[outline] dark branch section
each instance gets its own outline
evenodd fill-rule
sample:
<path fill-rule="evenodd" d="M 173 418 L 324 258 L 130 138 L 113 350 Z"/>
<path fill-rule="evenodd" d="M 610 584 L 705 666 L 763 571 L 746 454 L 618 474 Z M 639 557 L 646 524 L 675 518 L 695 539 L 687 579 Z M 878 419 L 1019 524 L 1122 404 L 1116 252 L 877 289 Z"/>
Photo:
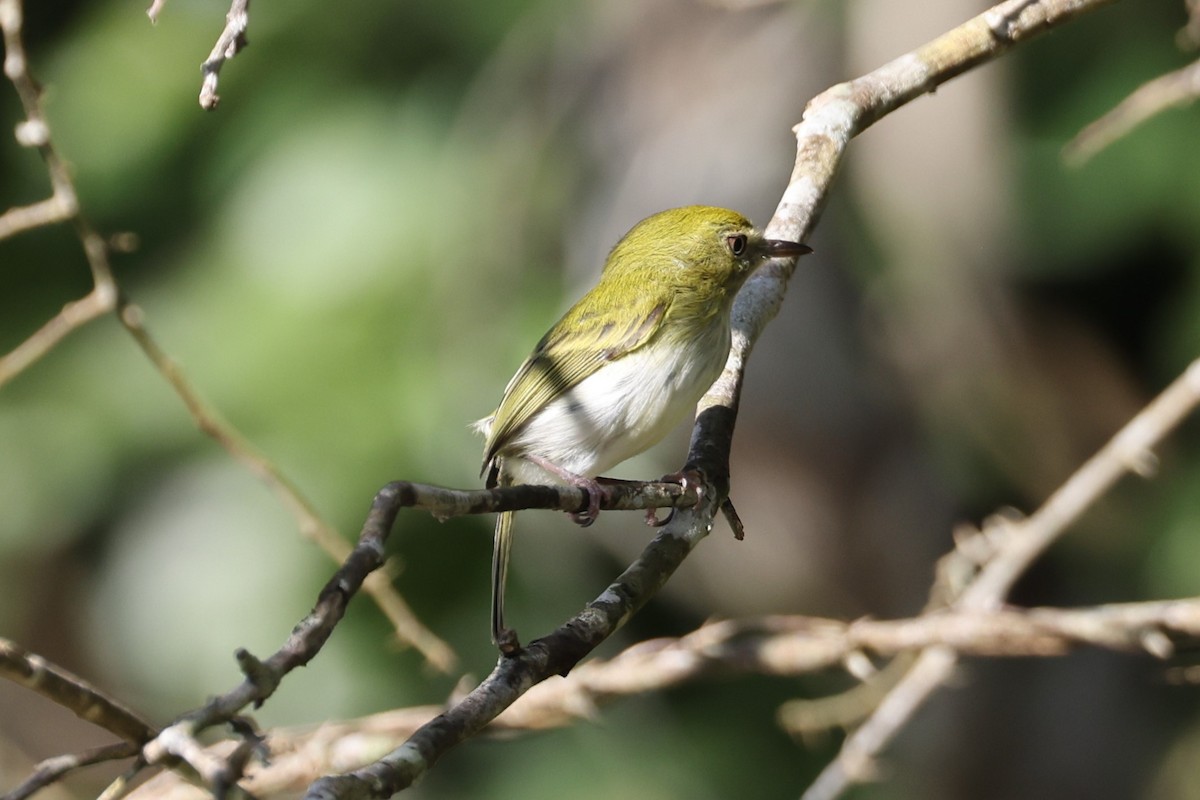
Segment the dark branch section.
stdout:
<path fill-rule="evenodd" d="M 313 610 L 297 624 L 278 652 L 261 661 L 242 649 L 235 654 L 246 679 L 231 691 L 182 716 L 142 751 L 147 764 L 182 755 L 174 741 L 190 742 L 197 731 L 234 720 L 247 705 L 261 706 L 289 672 L 310 662 L 324 645 L 368 575 L 385 563 L 386 543 L 401 508 L 420 508 L 440 519 L 469 514 L 537 508 L 577 511 L 587 507 L 587 492 L 576 487 L 533 486 L 525 485 L 484 490 L 459 490 L 406 482 L 392 482 L 376 494 L 355 548 L 320 592 Z M 502 658 L 492 676 L 459 704 L 421 730 L 407 750 L 420 746 L 422 764 L 480 728 L 535 683 L 555 674 L 563 674 L 622 624 L 647 598 L 646 588 L 657 589 L 682 560 L 691 545 L 664 532 L 646 550 L 653 555 L 637 560 L 603 595 L 557 631 L 511 658 Z M 611 510 L 690 506 L 697 502 L 697 491 L 669 483 L 613 482 L 607 486 L 600 507 Z M 381 775 L 368 777 L 372 786 L 407 785 L 406 771 L 394 769 L 386 759 L 373 766 Z"/>
<path fill-rule="evenodd" d="M 322 778 L 310 785 L 307 800 L 361 800 L 386 798 L 409 786 L 451 748 L 481 730 L 533 686 L 555 675 L 565 675 L 585 656 L 617 630 L 661 588 L 687 556 L 697 540 L 667 531 L 660 533 L 643 552 L 599 597 L 550 634 L 534 641 L 512 656 L 502 656 L 490 676 L 458 703 L 416 731 L 401 747 L 369 766 L 347 774 Z"/>
<path fill-rule="evenodd" d="M 698 414 L 693 431 L 686 469 L 697 469 L 721 498 L 727 497 L 730 490 L 730 476 L 729 459 L 737 413 L 736 400 L 733 406 L 717 405 L 708 407 Z"/>

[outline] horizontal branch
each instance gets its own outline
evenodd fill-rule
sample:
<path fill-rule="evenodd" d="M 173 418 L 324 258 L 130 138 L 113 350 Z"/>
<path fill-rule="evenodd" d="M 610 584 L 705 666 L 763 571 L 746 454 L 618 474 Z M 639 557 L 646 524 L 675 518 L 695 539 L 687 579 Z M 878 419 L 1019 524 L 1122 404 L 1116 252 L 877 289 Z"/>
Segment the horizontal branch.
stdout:
<path fill-rule="evenodd" d="M 623 698 L 669 689 L 717 675 L 744 674 L 798 676 L 844 665 L 851 656 L 864 651 L 887 657 L 917 648 L 945 645 L 962 654 L 993 657 L 1055 657 L 1084 646 L 1124 652 L 1144 652 L 1161 659 L 1172 652 L 1167 635 L 1200 639 L 1200 597 L 1171 601 L 1103 605 L 1083 608 L 1009 608 L 997 611 L 932 613 L 909 619 L 842 621 L 801 616 L 779 616 L 711 622 L 683 637 L 650 640 L 634 644 L 610 659 L 583 663 L 562 680 L 540 683 L 491 721 L 486 732 L 493 734 L 545 730 L 591 719 L 599 707 Z M 254 796 L 269 796 L 312 781 L 322 772 L 351 761 L 368 762 L 382 741 L 399 744 L 444 711 L 440 706 L 422 706 L 388 711 L 354 720 L 270 732 L 268 762 L 248 776 L 243 787 Z M 182 779 L 166 772 L 135 795 L 140 800 L 166 795 Z M 215 756 L 225 757 L 233 745 L 227 742 L 209 748 Z"/>

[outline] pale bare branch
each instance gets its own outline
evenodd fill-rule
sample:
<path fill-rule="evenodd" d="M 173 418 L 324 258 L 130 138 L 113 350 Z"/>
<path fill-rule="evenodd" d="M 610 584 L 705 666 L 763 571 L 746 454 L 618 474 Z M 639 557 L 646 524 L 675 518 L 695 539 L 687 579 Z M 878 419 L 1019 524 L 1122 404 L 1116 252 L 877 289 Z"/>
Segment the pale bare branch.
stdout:
<path fill-rule="evenodd" d="M 203 82 L 199 97 L 200 106 L 207 110 L 216 109 L 220 99 L 217 90 L 220 72 L 226 61 L 234 57 L 247 45 L 246 32 L 249 20 L 248 13 L 250 0 L 233 0 L 226 17 L 226 24 L 209 56 L 202 65 Z"/>
<path fill-rule="evenodd" d="M 1142 85 L 1106 114 L 1088 125 L 1063 147 L 1063 158 L 1074 167 L 1081 165 L 1147 120 L 1171 108 L 1189 105 L 1200 98 L 1200 60 L 1175 71 L 1158 77 Z"/>
<path fill-rule="evenodd" d="M 1013 584 L 1036 558 L 1123 476 L 1129 473 L 1144 474 L 1153 463 L 1152 449 L 1200 404 L 1200 360 L 1196 361 L 1175 381 L 1113 437 L 1031 516 L 1024 520 L 1012 520 L 993 539 L 997 550 L 951 607 L 966 611 L 997 611 Z M 825 800 L 837 796 L 872 772 L 869 766 L 929 696 L 950 678 L 958 658 L 952 647 L 940 646 L 924 650 L 907 675 L 892 689 L 871 718 L 845 740 L 839 755 L 822 773 L 805 796 L 809 800 Z"/>
<path fill-rule="evenodd" d="M 649 640 L 631 646 L 613 658 L 583 663 L 562 680 L 538 684 L 489 724 L 485 732 L 493 735 L 546 730 L 596 718 L 602 707 L 618 700 L 664 690 L 718 676 L 745 675 L 798 676 L 839 667 L 849 654 L 864 651 L 883 656 L 901 654 L 915 647 L 943 646 L 964 654 L 995 657 L 1058 657 L 1082 646 L 1143 653 L 1158 659 L 1169 654 L 1146 644 L 1153 634 L 1200 638 L 1200 597 L 1174 601 L 1120 604 L 1073 609 L 1045 608 L 950 612 L 897 620 L 861 620 L 849 623 L 836 620 L 798 616 L 780 616 L 712 622 L 683 637 Z M 398 745 L 445 710 L 443 706 L 424 706 L 384 712 L 355 720 L 271 731 L 267 761 L 249 771 L 243 787 L 257 797 L 301 790 L 325 771 L 367 764 L 381 745 Z M 171 797 L 188 790 L 181 777 L 165 772 L 132 794 L 139 800 Z M 211 757 L 226 758 L 233 750 L 232 741 L 208 747 Z"/>

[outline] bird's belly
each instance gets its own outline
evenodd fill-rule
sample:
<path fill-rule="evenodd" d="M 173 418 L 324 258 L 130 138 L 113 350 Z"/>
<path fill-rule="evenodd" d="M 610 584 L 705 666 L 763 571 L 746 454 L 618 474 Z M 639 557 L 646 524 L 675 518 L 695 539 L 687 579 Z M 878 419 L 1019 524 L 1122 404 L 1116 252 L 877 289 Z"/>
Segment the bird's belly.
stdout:
<path fill-rule="evenodd" d="M 707 342 L 690 341 L 678 348 L 661 343 L 644 347 L 602 367 L 535 415 L 514 439 L 511 450 L 515 453 L 533 453 L 568 471 L 582 476 L 596 476 L 655 444 L 692 411 L 703 394 L 719 376 L 728 355 L 729 330 L 718 329 L 700 334 Z M 520 475 L 521 480 L 533 480 L 535 475 Z"/>

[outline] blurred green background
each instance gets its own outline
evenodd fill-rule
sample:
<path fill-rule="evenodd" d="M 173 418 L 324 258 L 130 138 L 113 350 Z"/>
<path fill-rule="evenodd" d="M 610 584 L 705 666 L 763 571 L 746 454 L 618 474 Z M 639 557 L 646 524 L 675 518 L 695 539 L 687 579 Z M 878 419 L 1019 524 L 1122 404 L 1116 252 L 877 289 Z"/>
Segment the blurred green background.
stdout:
<path fill-rule="evenodd" d="M 393 478 L 476 487 L 481 445 L 467 424 L 491 410 L 509 376 L 547 326 L 594 277 L 609 246 L 640 217 L 692 202 L 732 206 L 765 224 L 783 190 L 795 152 L 790 127 L 816 92 L 898 56 L 985 8 L 978 2 L 806 2 L 515 0 L 336 4 L 302 0 L 252 5 L 248 48 L 223 70 L 217 112 L 198 109 L 199 69 L 225 19 L 220 1 L 170 0 L 155 27 L 133 2 L 27 2 L 27 43 L 57 144 L 72 164 L 87 214 L 104 232 L 135 232 L 141 245 L 114 266 L 154 333 L 207 399 L 282 469 L 348 538 L 355 534 L 376 489 Z M 735 543 L 723 523 L 605 654 L 642 638 L 686 633 L 707 618 L 777 613 L 894 617 L 917 612 L 956 521 L 976 521 L 1006 504 L 1029 511 L 1200 351 L 1200 108 L 1168 111 L 1077 170 L 1062 164 L 1064 142 L 1142 83 L 1195 57 L 1174 44 L 1186 16 L 1182 0 L 1128 0 L 1064 27 L 890 115 L 854 143 L 808 257 L 751 360 L 734 451 L 733 493 L 749 535 Z M 0 391 L 0 633 L 74 670 L 162 723 L 238 681 L 232 650 L 274 651 L 332 570 L 266 488 L 196 429 L 177 398 L 113 319 L 92 323 Z M 1140 657 L 1087 653 L 1053 661 L 966 662 L 960 682 L 921 713 L 884 762 L 886 781 L 855 794 L 874 798 L 1199 797 L 1200 691 L 1169 680 L 1197 654 L 1183 651 L 1165 666 Z M 778 703 L 849 686 L 841 674 L 802 680 L 722 679 L 616 703 L 574 729 L 461 746 L 410 793 L 415 797 L 794 798 L 836 750 L 839 735 L 795 744 L 773 723 Z M 1023 580 L 1013 600 L 1028 604 L 1080 604 L 1200 595 L 1200 427 L 1192 421 L 1165 447 L 1158 479 L 1126 482 Z M 254 715 L 264 728 L 443 701 L 459 677 L 434 675 L 413 651 L 396 649 L 380 611 L 360 597 L 324 651 Z M 486 632 L 491 518 L 434 522 L 405 513 L 390 546 L 403 567 L 395 583 L 425 622 L 459 651 L 462 671 L 483 676 L 495 660 Z M 508 613 L 526 637 L 545 631 L 597 594 L 647 539 L 640 522 L 612 513 L 584 532 L 559 515 L 522 515 Z M 9 351 L 91 283 L 76 239 L 62 225 L 0 242 L 0 351 Z M 35 760 L 109 739 L 24 690 L 0 683 L 0 790 L 11 788 Z M 36 201 L 48 193 L 42 162 L 6 136 L 0 147 L 0 208 Z M 617 474 L 644 479 L 680 466 L 687 430 Z M 113 773 L 97 769 L 67 783 L 78 796 L 94 794 Z M 0 86 L 0 128 L 21 119 L 14 91 Z"/>

